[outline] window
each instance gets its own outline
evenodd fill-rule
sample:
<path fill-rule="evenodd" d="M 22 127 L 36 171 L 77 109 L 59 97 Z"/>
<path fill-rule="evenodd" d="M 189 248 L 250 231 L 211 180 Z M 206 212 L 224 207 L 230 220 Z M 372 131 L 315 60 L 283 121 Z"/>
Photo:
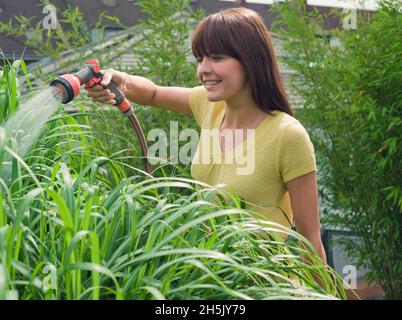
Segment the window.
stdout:
<path fill-rule="evenodd" d="M 281 2 L 285 0 L 246 0 L 246 3 L 253 4 L 272 4 L 276 2 Z M 237 0 L 219 0 L 221 1 L 230 2 L 234 2 Z"/>
<path fill-rule="evenodd" d="M 366 10 L 374 11 L 378 9 L 378 0 L 307 0 L 307 4 L 311 6 L 322 6 L 326 7 L 347 8 L 352 8 Z"/>

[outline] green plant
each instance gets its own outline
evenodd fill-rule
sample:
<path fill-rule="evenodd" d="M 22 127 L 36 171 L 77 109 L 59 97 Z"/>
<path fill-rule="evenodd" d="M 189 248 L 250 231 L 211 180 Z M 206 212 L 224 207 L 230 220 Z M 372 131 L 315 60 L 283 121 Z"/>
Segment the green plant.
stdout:
<path fill-rule="evenodd" d="M 380 283 L 388 298 L 402 298 L 402 232 L 402 188 L 400 174 L 402 163 L 402 149 L 399 144 L 402 136 L 402 92 L 399 87 L 402 71 L 400 60 L 402 49 L 402 16 L 400 10 L 401 1 L 381 1 L 379 10 L 371 15 L 357 15 L 357 29 L 346 30 L 342 29 L 324 30 L 323 25 L 324 17 L 316 11 L 307 11 L 304 1 L 292 1 L 275 6 L 278 17 L 275 31 L 283 40 L 284 49 L 288 54 L 284 60 L 298 75 L 293 81 L 293 90 L 304 99 L 304 109 L 297 114 L 306 124 L 316 148 L 319 167 L 321 196 L 329 206 L 322 220 L 327 225 L 350 230 L 360 237 L 360 242 L 343 242 L 349 254 L 358 259 L 358 265 L 368 267 L 367 280 Z M 342 21 L 345 15 L 334 11 L 330 14 Z M 329 45 L 329 39 L 338 39 L 339 45 Z"/>
<path fill-rule="evenodd" d="M 59 60 L 62 52 L 70 49 L 79 50 L 92 42 L 92 33 L 91 28 L 100 34 L 104 34 L 104 27 L 103 23 L 108 20 L 116 24 L 122 28 L 124 27 L 117 17 L 106 15 L 104 11 L 99 15 L 98 20 L 94 26 L 90 26 L 81 12 L 78 7 L 68 5 L 66 9 L 58 13 L 57 27 L 54 29 L 45 29 L 42 25 L 42 20 L 37 21 L 38 17 L 15 16 L 14 19 L 7 22 L 0 22 L 0 32 L 9 35 L 21 37 L 27 39 L 26 45 L 31 48 L 39 55 Z M 57 8 L 51 1 L 44 0 L 40 5 L 43 7 L 50 4 Z"/>
<path fill-rule="evenodd" d="M 192 11 L 188 0 L 170 0 L 166 2 L 138 0 L 137 3 L 141 8 L 143 12 L 149 15 L 148 20 L 140 21 L 139 25 L 143 27 L 144 31 L 143 35 L 144 39 L 137 44 L 133 49 L 133 53 L 136 58 L 129 72 L 149 78 L 159 85 L 166 86 L 174 86 L 193 87 L 199 85 L 196 75 L 196 60 L 191 56 L 190 40 L 191 30 L 203 16 L 204 12 L 200 10 Z M 139 110 L 141 118 L 147 131 L 152 128 L 160 128 L 169 133 L 170 121 L 178 121 L 179 129 L 189 128 L 198 129 L 192 117 L 164 110 L 160 110 L 155 108 L 151 111 L 148 108 Z"/>
<path fill-rule="evenodd" d="M 112 153 L 89 125 L 94 114 L 88 113 L 82 104 L 78 104 L 82 111 L 71 117 L 61 108 L 49 121 L 26 158 L 22 159 L 0 139 L 0 160 L 7 153 L 14 157 L 15 163 L 12 168 L 14 179 L 9 183 L 4 182 L 0 168 L 0 291 L 0 299 L 264 299 L 329 299 L 345 297 L 340 277 L 313 255 L 291 240 L 284 243 L 278 234 L 287 234 L 311 247 L 307 241 L 295 232 L 275 224 L 259 220 L 253 213 L 240 209 L 240 200 L 237 196 L 225 197 L 217 189 L 183 177 L 152 177 L 131 166 L 135 173 L 127 177 L 125 160 L 119 152 Z M 312 264 L 305 264 L 300 255 L 308 256 Z M 315 278 L 322 279 L 323 289 L 317 285 Z"/>
<path fill-rule="evenodd" d="M 189 0 L 169 0 L 162 3 L 158 1 L 137 0 L 137 3 L 141 8 L 143 12 L 150 16 L 148 19 L 139 21 L 139 26 L 143 27 L 144 32 L 143 37 L 145 38 L 132 48 L 136 58 L 130 71 L 155 80 L 161 85 L 170 86 L 180 86 L 197 85 L 196 68 L 196 61 L 191 57 L 190 38 L 191 31 L 198 21 L 202 19 L 205 13 L 201 10 L 191 11 Z"/>
<path fill-rule="evenodd" d="M 0 72 L 0 123 L 4 123 L 16 110 L 20 102 L 21 91 L 21 87 L 17 76 L 21 69 L 24 73 L 26 82 L 29 88 L 32 90 L 32 88 L 24 60 L 17 60 L 11 64 L 8 60 L 4 60 L 3 66 Z"/>
<path fill-rule="evenodd" d="M 139 22 L 138 26 L 142 31 L 140 39 L 127 51 L 135 57 L 132 64 L 122 71 L 146 77 L 159 85 L 193 87 L 199 85 L 196 75 L 196 61 L 191 55 L 191 51 L 189 38 L 192 29 L 205 13 L 199 10 L 192 12 L 188 0 L 151 1 L 145 0 L 140 0 L 136 3 L 149 18 Z M 170 138 L 174 138 L 174 132 L 170 132 L 170 122 L 177 121 L 179 131 L 188 128 L 200 130 L 191 116 L 176 113 L 147 106 L 140 106 L 133 104 L 136 114 L 143 127 L 146 136 L 151 129 L 159 128 L 168 133 Z M 115 112 L 102 111 L 102 117 L 92 125 L 100 132 L 124 130 L 128 137 L 132 136 L 132 129 L 127 126 L 126 120 L 122 120 L 121 116 Z M 127 144 L 121 140 L 119 144 L 111 143 L 116 151 L 120 149 L 127 149 Z M 180 171 L 184 170 L 190 173 L 190 166 L 180 166 Z M 172 166 L 169 175 L 175 174 L 177 166 Z M 142 163 L 137 162 L 137 166 L 143 167 Z"/>
<path fill-rule="evenodd" d="M 190 57 L 190 51 L 189 39 L 191 29 L 203 15 L 203 11 L 190 11 L 189 1 L 181 0 L 171 0 L 162 3 L 158 1 L 138 1 L 138 4 L 150 18 L 139 23 L 138 28 L 143 36 L 130 47 L 135 58 L 132 65 L 125 70 L 130 73 L 148 77 L 160 85 L 172 85 L 190 87 L 198 85 L 196 77 L 196 60 Z M 122 150 L 139 167 L 143 168 L 142 160 L 138 158 L 143 155 L 134 147 L 138 144 L 135 135 L 125 119 L 111 107 L 108 111 L 99 109 L 99 105 L 78 97 L 77 100 L 81 101 L 100 116 L 93 118 L 91 124 L 98 133 L 102 135 L 106 144 L 116 152 Z M 134 105 L 136 114 L 140 121 L 146 135 L 153 128 L 162 128 L 172 136 L 175 134 L 169 130 L 171 121 L 178 121 L 179 130 L 186 128 L 199 129 L 192 117 L 154 108 Z M 81 47 L 90 40 L 90 34 L 80 35 L 90 28 L 85 24 L 78 31 L 76 27 L 70 30 L 71 34 L 65 35 L 61 26 L 54 30 L 50 30 L 53 41 L 48 44 L 38 41 L 39 36 L 32 40 L 32 44 L 39 46 L 52 46 L 57 43 L 57 55 L 68 47 L 75 48 Z M 79 69 L 84 61 L 78 61 L 96 57 L 100 60 L 103 69 L 110 67 L 115 62 L 110 57 L 117 48 L 113 46 L 104 52 L 99 50 L 89 57 L 85 54 L 85 59 L 77 54 L 74 59 L 61 60 L 62 67 L 68 67 L 69 73 Z M 63 23 L 68 26 L 72 24 L 77 27 L 84 20 L 78 8 L 69 7 L 63 14 Z M 35 77 L 39 77 L 48 83 L 55 75 L 37 73 L 35 69 Z M 20 17 L 23 31 L 29 24 L 27 18 Z M 123 135 L 112 136 L 108 133 L 123 131 L 127 139 L 122 139 Z M 10 22 L 6 28 L 7 32 L 17 32 Z M 70 40 L 68 46 L 61 45 L 66 37 Z M 44 51 L 53 52 L 54 47 L 44 47 Z M 36 25 L 39 35 L 43 31 L 40 25 Z M 180 167 L 181 170 L 190 171 L 190 166 Z M 98 29 L 103 27 L 98 21 Z M 173 166 L 171 176 L 176 170 Z M 133 155 L 138 156 L 135 161 Z M 136 30 L 133 35 L 138 35 Z M 103 132 L 108 132 L 106 137 Z"/>

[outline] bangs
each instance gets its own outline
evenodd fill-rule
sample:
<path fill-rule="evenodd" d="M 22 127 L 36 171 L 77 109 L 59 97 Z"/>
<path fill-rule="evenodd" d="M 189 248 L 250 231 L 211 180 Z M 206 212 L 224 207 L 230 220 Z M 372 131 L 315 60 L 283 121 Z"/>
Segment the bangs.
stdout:
<path fill-rule="evenodd" d="M 218 17 L 210 16 L 199 24 L 196 28 L 194 32 L 191 45 L 193 54 L 196 59 L 208 56 L 222 54 L 238 59 L 239 57 L 234 48 L 234 38 L 230 29 L 230 26 L 223 20 Z"/>

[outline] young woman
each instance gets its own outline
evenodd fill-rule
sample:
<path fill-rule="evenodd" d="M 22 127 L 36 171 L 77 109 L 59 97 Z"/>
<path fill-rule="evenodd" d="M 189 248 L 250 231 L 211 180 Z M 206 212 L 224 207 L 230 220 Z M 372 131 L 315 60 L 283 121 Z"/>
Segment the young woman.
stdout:
<path fill-rule="evenodd" d="M 320 225 L 317 196 L 316 175 L 316 166 L 313 146 L 305 129 L 293 116 L 281 80 L 270 37 L 261 17 L 253 10 L 240 7 L 223 10 L 208 16 L 197 25 L 192 38 L 192 51 L 198 62 L 197 75 L 203 86 L 192 88 L 158 86 L 149 79 L 109 69 L 104 71 L 103 86 L 113 80 L 129 99 L 139 104 L 153 106 L 193 115 L 202 130 L 215 130 L 220 134 L 213 151 L 203 148 L 205 137 L 201 136 L 195 158 L 200 159 L 202 153 L 211 153 L 210 159 L 219 160 L 207 163 L 193 160 L 191 171 L 194 178 L 212 185 L 222 183 L 231 187 L 247 203 L 246 207 L 262 213 L 269 219 L 289 227 L 293 219 L 297 231 L 309 239 L 322 259 L 326 262 L 326 257 L 320 237 Z M 246 149 L 252 152 L 254 163 L 245 175 L 238 172 L 239 166 L 236 161 L 225 161 L 240 149 L 244 150 L 246 144 Z M 114 105 L 114 95 L 98 85 L 88 90 L 88 95 L 95 101 Z"/>

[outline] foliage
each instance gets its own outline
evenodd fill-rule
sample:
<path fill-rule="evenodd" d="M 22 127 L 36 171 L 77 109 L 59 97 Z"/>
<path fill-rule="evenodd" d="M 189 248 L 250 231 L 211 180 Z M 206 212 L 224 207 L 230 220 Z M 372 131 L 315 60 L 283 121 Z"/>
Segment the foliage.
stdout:
<path fill-rule="evenodd" d="M 190 36 L 191 30 L 200 19 L 204 17 L 204 12 L 200 10 L 192 11 L 188 0 L 170 0 L 162 3 L 158 1 L 153 1 L 137 0 L 137 3 L 141 8 L 143 12 L 149 15 L 148 19 L 140 21 L 138 24 L 144 28 L 144 40 L 137 44 L 134 48 L 134 53 L 136 57 L 133 67 L 133 71 L 146 77 L 157 80 L 160 85 L 171 86 L 184 86 L 197 84 L 195 59 L 191 59 Z"/>
<path fill-rule="evenodd" d="M 135 43 L 131 52 L 135 58 L 132 65 L 123 71 L 151 79 L 158 85 L 192 87 L 199 85 L 196 75 L 196 60 L 191 56 L 190 39 L 191 30 L 204 15 L 203 11 L 191 11 L 188 0 L 171 0 L 162 2 L 157 1 L 140 0 L 136 2 L 149 18 L 139 22 L 138 26 L 143 30 L 141 39 Z M 152 129 L 163 129 L 172 140 L 176 134 L 170 130 L 171 121 L 177 121 L 179 131 L 188 128 L 199 130 L 193 118 L 189 116 L 147 106 L 134 105 L 136 114 L 143 128 L 145 135 Z M 122 129 L 131 137 L 132 131 L 116 112 L 102 112 L 103 120 L 93 124 L 101 133 L 104 126 L 109 126 L 118 130 Z M 190 172 L 190 166 L 182 166 L 181 169 Z M 113 144 L 118 148 L 126 148 L 126 146 Z M 136 166 L 143 167 L 142 163 L 137 162 Z M 169 176 L 175 173 L 170 171 Z M 171 169 L 178 168 L 174 165 Z"/>
<path fill-rule="evenodd" d="M 71 117 L 60 109 L 47 124 L 40 138 L 36 141 L 27 157 L 23 160 L 4 143 L 4 136 L 0 141 L 0 160 L 6 152 L 14 157 L 13 179 L 8 185 L 3 179 L 0 167 L 0 299 L 265 299 L 329 299 L 345 297 L 340 277 L 309 252 L 290 240 L 285 243 L 279 235 L 288 234 L 312 248 L 311 244 L 295 232 L 275 224 L 260 220 L 251 212 L 240 209 L 240 200 L 237 196 L 223 197 L 217 189 L 186 178 L 153 177 L 131 167 L 137 173 L 128 177 L 120 153 L 112 153 L 89 125 L 95 115 L 87 112 L 80 103 L 82 112 Z M 300 255 L 308 257 L 313 264 L 306 264 Z M 324 288 L 318 286 L 316 279 L 321 279 Z M 183 196 L 183 190 L 189 190 L 190 196 Z M 10 82 L 0 82 L 7 87 Z"/>
<path fill-rule="evenodd" d="M 307 11 L 305 2 L 296 0 L 275 6 L 278 17 L 275 30 L 284 41 L 284 49 L 288 54 L 284 60 L 299 76 L 293 80 L 293 90 L 304 99 L 304 109 L 299 115 L 307 125 L 317 153 L 320 175 L 321 195 L 330 206 L 322 220 L 328 225 L 349 230 L 361 238 L 360 242 L 344 243 L 349 254 L 358 258 L 359 266 L 368 267 L 367 280 L 381 284 L 388 298 L 402 298 L 402 292 L 402 218 L 402 186 L 401 182 L 402 152 L 401 144 L 402 130 L 402 103 L 400 55 L 402 51 L 402 16 L 400 10 L 400 1 L 382 1 L 379 10 L 371 15 L 361 14 L 357 15 L 357 29 L 341 29 L 325 30 L 323 26 L 323 16 L 316 11 Z M 343 22 L 344 14 L 334 11 L 330 14 Z M 335 38 L 340 45 L 329 45 Z"/>
<path fill-rule="evenodd" d="M 164 86 L 172 86 L 193 87 L 199 85 L 196 75 L 196 60 L 191 58 L 190 38 L 191 30 L 195 25 L 203 16 L 203 11 L 190 11 L 189 0 L 170 0 L 162 3 L 158 1 L 137 0 L 137 4 L 142 8 L 143 12 L 149 14 L 150 18 L 139 23 L 144 29 L 144 40 L 140 42 L 133 48 L 136 59 L 130 72 L 153 80 L 156 84 Z M 163 110 L 155 109 L 145 114 L 144 113 L 145 127 L 149 126 L 165 129 L 168 133 L 169 129 L 170 121 L 179 121 L 179 129 L 193 127 L 191 128 L 198 129 L 191 117 Z"/>
<path fill-rule="evenodd" d="M 123 26 L 117 17 L 106 15 L 104 11 L 99 15 L 97 23 L 93 26 L 90 26 L 78 8 L 68 4 L 67 9 L 61 12 L 57 11 L 57 27 L 54 29 L 45 29 L 42 25 L 42 20 L 34 16 L 28 17 L 20 15 L 14 17 L 15 21 L 11 20 L 7 22 L 0 22 L 0 33 L 25 38 L 27 39 L 26 45 L 34 50 L 40 56 L 48 56 L 57 60 L 61 58 L 61 52 L 72 49 L 79 50 L 92 42 L 92 29 L 97 33 L 104 34 L 104 22 L 108 20 L 123 28 Z M 52 4 L 57 8 L 51 1 L 42 1 L 41 6 Z"/>
<path fill-rule="evenodd" d="M 141 35 L 127 52 L 134 54 L 135 59 L 130 67 L 123 70 L 131 74 L 136 74 L 149 78 L 159 85 L 193 87 L 199 84 L 196 77 L 196 61 L 191 56 L 189 38 L 191 29 L 203 16 L 203 11 L 190 11 L 189 0 L 169 0 L 162 3 L 158 1 L 137 1 L 138 5 L 150 18 L 139 22 L 136 30 L 140 30 Z M 38 48 L 44 46 L 41 52 L 56 58 L 64 50 L 72 48 L 79 50 L 90 42 L 90 30 L 78 8 L 69 7 L 62 15 L 61 20 L 68 30 L 64 31 L 60 25 L 56 30 L 44 30 L 38 22 L 35 31 L 38 35 L 30 40 L 31 45 Z M 105 110 L 87 99 L 77 96 L 77 100 L 81 101 L 89 108 L 98 113 L 99 117 L 94 118 L 91 124 L 102 137 L 107 145 L 116 152 L 123 149 L 125 155 L 133 160 L 133 156 L 137 157 L 134 163 L 136 167 L 144 168 L 141 158 L 141 153 L 134 133 L 127 120 L 112 108 Z M 133 104 L 136 114 L 142 126 L 146 136 L 151 129 L 158 128 L 163 129 L 171 138 L 175 138 L 176 133 L 170 130 L 171 121 L 178 121 L 179 131 L 186 128 L 199 129 L 192 117 L 186 115 Z M 115 65 L 114 51 L 123 50 L 113 46 L 104 50 L 98 49 L 89 57 L 87 53 L 70 58 L 60 60 L 62 67 L 72 73 L 80 68 L 87 59 L 97 57 L 103 69 L 108 68 Z M 21 27 L 18 32 L 11 22 L 3 25 L 3 31 L 24 34 L 33 18 L 17 17 Z M 35 71 L 34 78 L 41 78 L 45 83 L 50 81 L 54 76 Z M 104 132 L 121 132 L 125 134 L 105 137 Z M 48 38 L 50 42 L 42 41 L 44 31 L 49 32 Z M 102 13 L 96 28 L 102 31 Z M 190 173 L 190 165 L 180 168 Z M 173 165 L 171 175 L 177 171 Z M 118 43 L 123 47 L 128 43 Z M 119 20 L 113 17 L 105 17 L 114 20 Z"/>
<path fill-rule="evenodd" d="M 32 89 L 27 70 L 24 60 L 17 60 L 12 64 L 8 61 L 4 59 L 3 69 L 0 72 L 0 123 L 4 123 L 17 109 L 20 102 L 21 91 L 21 87 L 17 76 L 20 72 L 20 68 L 26 77 L 26 82 L 28 87 Z"/>

